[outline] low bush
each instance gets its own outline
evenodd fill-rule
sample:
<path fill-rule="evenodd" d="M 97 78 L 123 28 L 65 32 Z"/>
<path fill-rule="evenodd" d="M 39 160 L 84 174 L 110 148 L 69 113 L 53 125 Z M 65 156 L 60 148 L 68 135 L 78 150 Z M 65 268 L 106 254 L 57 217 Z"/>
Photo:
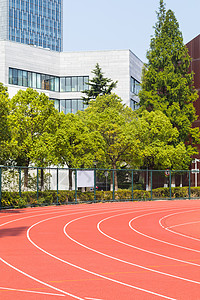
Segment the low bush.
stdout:
<path fill-rule="evenodd" d="M 21 208 L 29 206 L 37 206 L 57 204 L 61 205 L 75 203 L 75 191 L 59 191 L 58 196 L 56 191 L 39 191 L 37 196 L 37 192 L 21 192 L 21 198 L 18 192 L 11 192 L 5 191 L 1 193 L 2 198 L 1 203 L 2 208 Z M 120 189 L 114 192 L 115 201 L 141 200 L 142 201 L 148 200 L 155 199 L 170 199 L 170 188 L 158 188 L 151 191 L 137 190 L 133 190 L 133 195 L 131 189 Z M 171 187 L 171 199 L 178 199 L 189 198 L 189 187 Z M 94 193 L 90 191 L 91 192 L 85 192 L 77 191 L 77 203 L 83 203 L 94 202 Z M 96 191 L 96 202 L 113 201 L 113 191 Z M 191 187 L 190 192 L 190 198 L 200 198 L 200 187 Z"/>

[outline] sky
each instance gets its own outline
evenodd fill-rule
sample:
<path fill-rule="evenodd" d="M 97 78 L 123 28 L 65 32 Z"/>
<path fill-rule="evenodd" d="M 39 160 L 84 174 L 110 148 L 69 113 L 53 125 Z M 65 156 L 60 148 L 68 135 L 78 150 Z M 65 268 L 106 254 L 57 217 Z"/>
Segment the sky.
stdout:
<path fill-rule="evenodd" d="M 151 37 L 154 33 L 153 27 L 157 21 L 156 12 L 159 7 L 159 0 L 72 0 L 63 0 L 64 4 L 64 8 L 63 17 L 64 21 L 63 28 L 63 50 L 67 52 L 78 51 L 114 50 L 129 49 L 139 58 L 146 63 L 146 53 L 149 48 Z M 170 9 L 174 12 L 183 35 L 184 43 L 188 42 L 200 34 L 200 0 L 166 0 L 166 10 Z"/>

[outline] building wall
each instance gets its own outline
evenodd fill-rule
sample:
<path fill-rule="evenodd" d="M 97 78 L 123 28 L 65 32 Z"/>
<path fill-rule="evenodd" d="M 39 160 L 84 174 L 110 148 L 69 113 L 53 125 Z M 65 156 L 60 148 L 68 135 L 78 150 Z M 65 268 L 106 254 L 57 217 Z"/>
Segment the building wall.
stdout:
<path fill-rule="evenodd" d="M 7 87 L 11 97 L 20 89 L 26 89 L 26 87 L 11 85 L 8 80 L 9 76 L 9 67 L 27 71 L 46 74 L 60 77 L 65 76 L 89 76 L 90 80 L 94 76 L 91 72 L 95 67 L 96 63 L 98 63 L 102 69 L 104 76 L 110 78 L 114 81 L 118 81 L 117 87 L 112 91 L 122 98 L 124 104 L 130 106 L 130 98 L 134 98 L 137 103 L 139 98 L 134 94 L 130 92 L 130 76 L 132 76 L 139 81 L 140 81 L 143 63 L 129 50 L 120 50 L 80 52 L 59 52 L 51 51 L 28 45 L 7 41 L 0 41 L 0 82 L 3 82 Z M 58 92 L 39 90 L 46 93 L 50 98 L 57 99 L 80 99 L 84 95 L 80 92 Z"/>

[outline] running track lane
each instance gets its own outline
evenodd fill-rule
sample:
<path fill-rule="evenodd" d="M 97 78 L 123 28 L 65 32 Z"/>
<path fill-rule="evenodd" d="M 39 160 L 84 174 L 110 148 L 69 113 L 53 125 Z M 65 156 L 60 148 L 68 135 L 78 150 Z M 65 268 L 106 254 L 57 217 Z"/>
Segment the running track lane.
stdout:
<path fill-rule="evenodd" d="M 200 213 L 200 201 L 172 201 L 137 203 L 120 203 L 88 205 L 26 209 L 20 211 L 0 214 L 0 299 L 63 299 L 112 299 L 199 299 L 200 289 L 200 248 L 199 244 L 200 226 L 198 214 Z"/>

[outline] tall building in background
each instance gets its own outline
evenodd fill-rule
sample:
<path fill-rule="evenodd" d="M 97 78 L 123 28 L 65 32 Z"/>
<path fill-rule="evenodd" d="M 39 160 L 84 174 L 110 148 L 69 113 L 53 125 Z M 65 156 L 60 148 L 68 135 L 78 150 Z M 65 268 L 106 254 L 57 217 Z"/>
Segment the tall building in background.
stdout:
<path fill-rule="evenodd" d="M 8 40 L 24 44 L 33 45 L 38 46 L 44 48 L 48 48 L 52 50 L 61 52 L 63 49 L 63 0 L 0 0 L 0 40 Z"/>

